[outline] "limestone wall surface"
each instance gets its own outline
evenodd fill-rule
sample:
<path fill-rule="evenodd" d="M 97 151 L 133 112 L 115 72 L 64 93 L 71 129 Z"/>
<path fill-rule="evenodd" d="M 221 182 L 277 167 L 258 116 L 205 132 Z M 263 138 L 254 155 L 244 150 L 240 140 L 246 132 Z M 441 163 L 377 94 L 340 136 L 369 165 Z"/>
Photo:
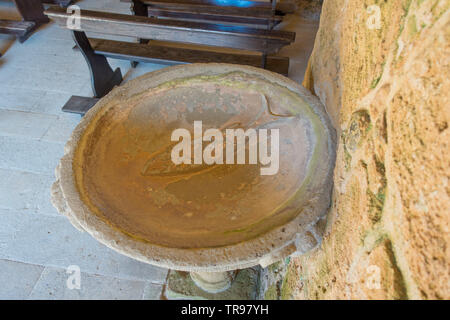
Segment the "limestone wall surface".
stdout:
<path fill-rule="evenodd" d="M 324 0 L 320 25 L 304 84 L 320 98 L 332 119 L 340 137 L 337 153 L 332 206 L 329 211 L 324 240 L 318 248 L 306 255 L 281 262 L 264 270 L 261 281 L 261 297 L 275 299 L 450 299 L 450 237 L 449 233 L 450 213 L 450 158 L 449 153 L 450 132 L 448 128 L 450 113 L 450 0 Z"/>

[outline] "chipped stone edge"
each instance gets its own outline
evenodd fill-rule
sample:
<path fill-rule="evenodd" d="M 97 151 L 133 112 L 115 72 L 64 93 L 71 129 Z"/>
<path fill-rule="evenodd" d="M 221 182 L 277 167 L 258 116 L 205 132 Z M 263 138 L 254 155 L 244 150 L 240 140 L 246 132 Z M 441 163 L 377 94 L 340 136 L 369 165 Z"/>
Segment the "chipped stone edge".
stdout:
<path fill-rule="evenodd" d="M 52 187 L 52 204 L 79 230 L 87 232 L 97 240 L 108 247 L 120 253 L 140 261 L 161 267 L 183 271 L 196 271 L 219 272 L 251 267 L 259 264 L 264 267 L 293 254 L 301 254 L 310 250 L 319 244 L 322 236 L 313 231 L 317 222 L 325 216 L 331 203 L 332 179 L 336 154 L 336 134 L 322 103 L 306 89 L 297 83 L 281 75 L 255 67 L 227 64 L 212 63 L 208 64 L 194 64 L 174 66 L 148 73 L 114 89 L 87 112 L 73 132 L 65 147 L 64 154 L 55 171 L 56 180 Z M 314 174 L 314 184 L 306 190 L 305 197 L 312 200 L 298 216 L 283 226 L 274 229 L 256 238 L 233 245 L 215 248 L 184 249 L 163 247 L 134 239 L 110 226 L 90 211 L 88 207 L 81 201 L 73 175 L 72 162 L 79 140 L 89 123 L 100 110 L 114 99 L 122 100 L 141 91 L 144 85 L 146 90 L 173 79 L 203 75 L 211 75 L 227 73 L 234 71 L 239 71 L 264 78 L 301 95 L 311 107 L 312 111 L 319 117 L 326 131 L 327 145 L 323 147 L 325 152 Z"/>

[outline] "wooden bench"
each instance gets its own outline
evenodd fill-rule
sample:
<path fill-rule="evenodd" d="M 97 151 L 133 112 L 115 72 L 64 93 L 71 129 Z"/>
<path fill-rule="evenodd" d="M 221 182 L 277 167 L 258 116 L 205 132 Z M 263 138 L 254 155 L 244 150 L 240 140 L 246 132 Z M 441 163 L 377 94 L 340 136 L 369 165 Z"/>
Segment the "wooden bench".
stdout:
<path fill-rule="evenodd" d="M 41 3 L 53 4 L 57 4 L 62 7 L 66 7 L 73 2 L 70 0 L 44 0 L 40 1 L 32 0 L 14 0 L 17 9 L 22 17 L 22 21 L 0 19 L 0 34 L 9 34 L 15 36 L 22 43 L 28 39 L 35 29 L 36 30 L 41 25 L 49 22 L 48 17 L 44 13 L 44 8 Z M 0 52 L 0 58 L 2 55 Z"/>
<path fill-rule="evenodd" d="M 32 0 L 14 0 L 17 9 L 22 17 L 22 21 L 0 19 L 0 33 L 4 34 L 8 34 L 16 36 L 19 40 L 22 44 L 31 35 L 33 31 L 43 24 L 49 22 L 48 17 L 44 15 L 43 11 L 44 11 L 43 5 L 40 1 Z"/>
<path fill-rule="evenodd" d="M 74 1 L 72 0 L 42 0 L 43 3 L 50 4 L 56 4 L 62 7 L 67 7 Z"/>
<path fill-rule="evenodd" d="M 91 73 L 92 85 L 95 98 L 101 98 L 122 81 L 122 76 L 119 68 L 113 71 L 107 61 L 107 57 L 136 61 L 171 64 L 202 62 L 221 62 L 259 66 L 283 74 L 287 74 L 289 65 L 289 59 L 285 57 L 278 57 L 270 55 L 293 42 L 295 38 L 295 33 L 275 30 L 267 30 L 197 22 L 187 22 L 168 19 L 161 19 L 121 14 L 82 10 L 80 17 L 80 30 L 72 30 L 75 42 L 82 52 L 88 64 Z M 84 32 L 92 32 L 130 37 L 200 45 L 213 46 L 260 52 L 260 54 L 226 52 L 224 53 L 213 50 L 180 48 L 161 44 L 147 44 L 99 39 L 89 39 Z M 67 28 L 67 19 L 72 16 L 62 8 L 53 7 L 44 12 L 61 26 Z M 70 106 L 66 105 L 64 110 L 69 112 Z M 71 111 L 77 112 L 77 109 Z"/>
<path fill-rule="evenodd" d="M 127 2 L 132 4 L 131 8 L 134 15 L 187 20 L 201 20 L 212 21 L 218 23 L 228 23 L 250 25 L 261 25 L 271 29 L 282 21 L 285 11 L 277 9 L 277 0 L 259 1 L 246 0 L 228 1 L 222 2 L 214 0 L 121 0 L 121 2 Z"/>
<path fill-rule="evenodd" d="M 176 0 L 121 0 L 121 2 L 126 2 L 131 3 L 131 11 L 134 15 L 139 16 L 159 18 L 186 21 L 199 21 L 223 24 L 259 26 L 263 26 L 269 30 L 271 30 L 282 21 L 282 17 L 285 13 L 277 8 L 277 0 Z M 148 43 L 149 39 L 139 39 L 139 43 Z M 138 61 L 131 61 L 132 67 L 136 67 Z"/>
<path fill-rule="evenodd" d="M 9 34 L 14 36 L 18 38 L 20 42 L 24 42 L 29 36 L 29 35 L 34 29 L 36 24 L 34 22 L 30 21 L 22 21 L 6 20 L 0 19 L 0 33 L 3 34 Z"/>
<path fill-rule="evenodd" d="M 285 14 L 294 12 L 295 8 L 295 3 L 289 2 L 277 3 L 277 0 L 262 0 L 258 1 L 250 0 L 226 0 L 222 1 L 214 0 L 119 0 L 122 2 L 132 3 L 132 11 L 138 11 L 137 15 L 146 15 L 156 17 L 165 17 L 185 19 L 208 20 L 219 22 L 225 22 L 249 24 L 258 24 L 265 25 L 271 20 L 275 20 L 276 23 L 280 21 Z M 145 6 L 145 11 L 142 11 L 142 5 Z"/>

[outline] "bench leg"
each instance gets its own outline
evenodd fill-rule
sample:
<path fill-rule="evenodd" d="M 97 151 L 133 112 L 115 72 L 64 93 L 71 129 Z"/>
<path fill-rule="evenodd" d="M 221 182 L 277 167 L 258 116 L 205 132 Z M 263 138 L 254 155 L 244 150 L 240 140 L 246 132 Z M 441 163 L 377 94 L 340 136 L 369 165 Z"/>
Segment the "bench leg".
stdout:
<path fill-rule="evenodd" d="M 77 96 L 72 96 L 66 103 L 63 107 L 62 110 L 63 112 L 74 113 L 82 115 L 82 116 L 97 103 L 100 99 L 98 98 L 93 98 Z"/>
<path fill-rule="evenodd" d="M 275 24 L 274 17 L 276 13 L 276 8 L 277 0 L 271 0 L 271 4 L 272 14 L 271 18 L 268 21 L 267 28 L 268 30 L 272 30 L 274 28 Z"/>
<path fill-rule="evenodd" d="M 139 16 L 148 17 L 148 10 L 146 5 L 140 0 L 133 0 L 131 10 L 134 15 Z M 149 40 L 147 39 L 138 39 L 140 44 L 145 44 L 149 42 Z M 134 61 L 131 61 L 131 67 L 134 68 L 137 66 L 138 62 Z"/>
<path fill-rule="evenodd" d="M 47 23 L 51 20 L 43 13 L 44 11 L 43 5 L 40 1 L 32 0 L 13 0 L 16 6 L 24 21 L 34 22 L 35 26 L 28 32 L 19 38 L 19 40 L 22 44 L 26 40 L 27 40 L 33 31 L 43 24 Z"/>
<path fill-rule="evenodd" d="M 122 76 L 120 67 L 113 71 L 106 58 L 102 55 L 96 54 L 92 48 L 85 33 L 81 31 L 72 31 L 74 39 L 82 53 L 87 63 L 90 70 L 93 93 L 95 98 L 100 98 L 104 96 L 114 88 L 114 86 L 119 85 L 122 81 Z"/>
<path fill-rule="evenodd" d="M 264 69 L 266 68 L 267 60 L 267 53 L 263 53 L 262 55 L 261 64 L 261 68 Z"/>
<path fill-rule="evenodd" d="M 264 47 L 265 45 L 266 50 L 262 52 L 261 63 L 261 68 L 264 69 L 266 68 L 267 58 L 267 51 L 268 45 L 267 41 L 263 41 Z"/>

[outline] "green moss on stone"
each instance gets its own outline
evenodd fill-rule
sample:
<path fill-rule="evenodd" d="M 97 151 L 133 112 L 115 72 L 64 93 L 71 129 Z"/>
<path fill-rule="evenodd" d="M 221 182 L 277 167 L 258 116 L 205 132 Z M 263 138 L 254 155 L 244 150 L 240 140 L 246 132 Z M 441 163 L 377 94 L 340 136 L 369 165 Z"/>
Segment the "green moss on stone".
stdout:
<path fill-rule="evenodd" d="M 271 286 L 267 289 L 267 290 L 264 295 L 264 299 L 267 300 L 278 300 L 279 298 L 278 293 L 278 289 L 276 284 L 275 284 Z"/>
<path fill-rule="evenodd" d="M 288 300 L 292 299 L 292 293 L 294 289 L 292 285 L 292 281 L 290 278 L 291 276 L 289 271 L 288 273 L 283 281 L 281 288 L 280 296 L 281 300 Z"/>
<path fill-rule="evenodd" d="M 409 34 L 411 37 L 418 33 L 416 18 L 415 15 L 412 15 L 408 20 L 408 28 Z"/>

